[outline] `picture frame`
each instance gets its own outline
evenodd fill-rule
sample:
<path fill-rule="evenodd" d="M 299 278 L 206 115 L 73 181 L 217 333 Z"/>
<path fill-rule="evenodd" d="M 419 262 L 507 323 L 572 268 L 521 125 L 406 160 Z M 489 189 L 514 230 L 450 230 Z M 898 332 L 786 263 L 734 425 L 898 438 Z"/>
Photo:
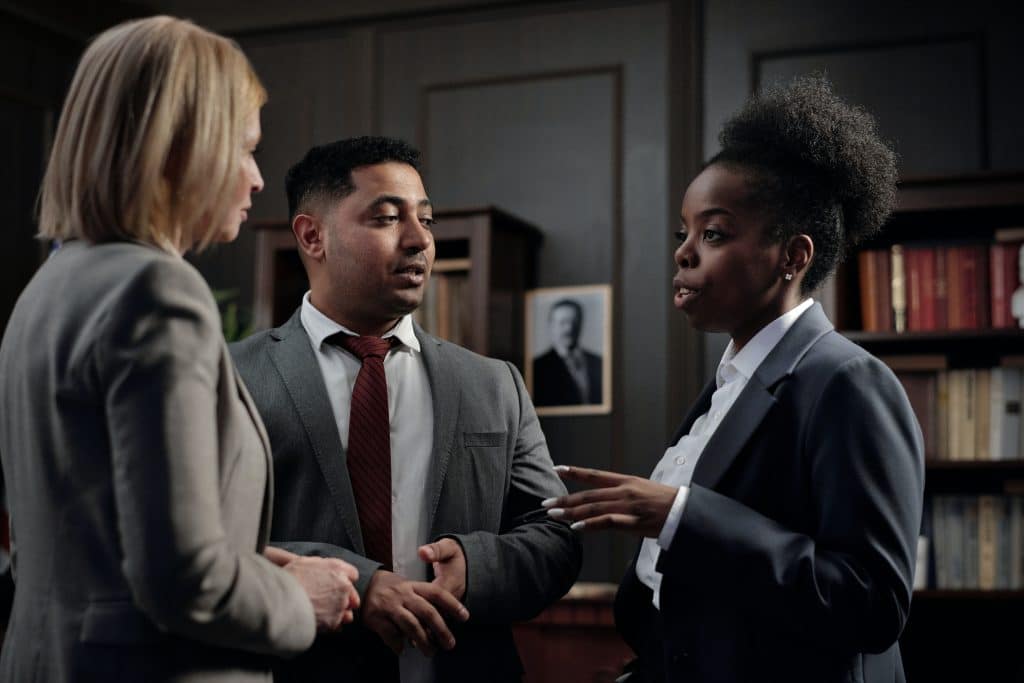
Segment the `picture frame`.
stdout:
<path fill-rule="evenodd" d="M 612 333 L 612 287 L 608 284 L 591 285 L 541 288 L 527 291 L 525 302 L 525 332 L 524 351 L 525 381 L 538 415 L 543 416 L 607 415 L 612 409 Z"/>

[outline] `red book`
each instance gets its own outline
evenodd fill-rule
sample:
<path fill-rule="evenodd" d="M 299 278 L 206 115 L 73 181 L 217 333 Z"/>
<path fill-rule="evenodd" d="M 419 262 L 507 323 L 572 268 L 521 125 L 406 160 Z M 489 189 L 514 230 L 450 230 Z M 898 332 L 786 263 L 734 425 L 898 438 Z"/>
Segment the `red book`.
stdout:
<path fill-rule="evenodd" d="M 858 258 L 858 265 L 859 287 L 861 310 L 861 328 L 865 331 L 871 332 L 878 331 L 879 324 L 875 316 L 875 300 L 878 295 L 878 275 L 876 271 L 876 262 L 872 250 L 859 251 Z"/>
<path fill-rule="evenodd" d="M 922 283 L 921 250 L 914 248 L 906 248 L 903 253 L 906 283 L 907 331 L 919 331 L 923 329 L 922 318 Z"/>
<path fill-rule="evenodd" d="M 862 250 L 858 255 L 858 269 L 861 310 L 861 326 L 864 331 L 873 332 L 893 331 L 893 320 L 891 286 L 891 270 L 889 250 L 875 250 Z"/>
<path fill-rule="evenodd" d="M 895 329 L 892 290 L 892 265 L 891 252 L 888 248 L 874 251 L 878 286 L 878 296 L 875 300 L 875 315 L 878 322 L 878 330 L 884 332 L 891 332 Z"/>
<path fill-rule="evenodd" d="M 906 272 L 908 331 L 924 331 L 937 329 L 936 310 L 936 267 L 937 249 L 933 247 L 916 247 L 903 250 Z"/>
<path fill-rule="evenodd" d="M 945 250 L 946 279 L 947 287 L 947 329 L 952 330 L 966 329 L 963 319 L 963 306 L 961 302 L 963 298 L 963 275 L 961 251 L 964 247 L 956 246 L 948 246 Z"/>
<path fill-rule="evenodd" d="M 994 243 L 989 248 L 990 262 L 991 320 L 992 328 L 1014 328 L 1019 325 L 1012 314 L 1011 303 L 1013 293 L 1019 284 L 1019 253 L 1023 243 L 1019 242 L 1015 243 Z"/>
<path fill-rule="evenodd" d="M 948 285 L 946 247 L 936 247 L 934 261 L 935 270 L 934 285 L 934 301 L 935 329 L 940 330 L 949 329 L 948 319 Z"/>
<path fill-rule="evenodd" d="M 989 327 L 991 306 L 988 292 L 989 286 L 988 249 L 986 245 L 969 244 L 948 247 L 946 261 L 948 329 L 984 329 Z"/>
<path fill-rule="evenodd" d="M 989 327 L 990 319 L 990 299 L 988 293 L 989 277 L 988 270 L 988 249 L 983 245 L 965 245 L 960 248 L 961 285 L 963 289 L 961 300 L 962 323 L 964 329 L 984 329 Z"/>
<path fill-rule="evenodd" d="M 939 329 L 936 314 L 937 305 L 936 292 L 936 277 L 937 249 L 933 247 L 920 249 L 919 259 L 920 263 L 921 279 L 921 330 L 931 331 Z"/>

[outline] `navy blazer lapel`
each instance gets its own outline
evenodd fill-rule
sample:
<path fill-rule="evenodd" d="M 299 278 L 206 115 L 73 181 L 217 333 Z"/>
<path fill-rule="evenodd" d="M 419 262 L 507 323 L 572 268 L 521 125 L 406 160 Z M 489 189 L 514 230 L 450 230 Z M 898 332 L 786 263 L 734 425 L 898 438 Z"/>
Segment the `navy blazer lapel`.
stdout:
<path fill-rule="evenodd" d="M 708 442 L 699 459 L 692 478 L 693 483 L 709 488 L 716 486 L 775 403 L 774 393 L 781 381 L 787 377 L 815 342 L 834 328 L 817 302 L 801 315 L 757 369 Z"/>
<path fill-rule="evenodd" d="M 455 430 L 458 420 L 461 398 L 460 387 L 456 376 L 457 368 L 445 355 L 441 340 L 425 333 L 418 324 L 413 327 L 420 344 L 431 393 L 434 421 L 432 455 L 427 485 L 428 517 L 428 528 L 433 536 L 433 527 L 448 466 L 454 444 Z"/>
<path fill-rule="evenodd" d="M 342 446 L 324 382 L 308 336 L 301 324 L 299 311 L 296 311 L 286 324 L 269 332 L 275 342 L 269 345 L 269 354 L 278 371 L 294 407 L 304 428 L 337 510 L 344 524 L 354 551 L 361 554 L 365 552 L 351 483 L 347 470 L 345 451 Z"/>

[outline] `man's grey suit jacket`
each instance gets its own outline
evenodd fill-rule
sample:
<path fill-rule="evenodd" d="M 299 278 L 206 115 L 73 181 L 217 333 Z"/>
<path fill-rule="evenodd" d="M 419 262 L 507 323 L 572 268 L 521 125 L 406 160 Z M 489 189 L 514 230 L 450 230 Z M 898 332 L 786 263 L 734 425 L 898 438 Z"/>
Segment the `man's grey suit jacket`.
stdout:
<path fill-rule="evenodd" d="M 540 507 L 540 500 L 564 494 L 564 486 L 554 473 L 543 434 L 519 372 L 509 363 L 488 359 L 430 335 L 416 326 L 431 390 L 435 424 L 430 475 L 425 483 L 431 507 L 430 540 L 447 535 L 459 541 L 467 559 L 467 591 L 463 600 L 471 614 L 470 622 L 455 627 L 456 649 L 438 655 L 438 681 L 519 680 L 522 670 L 511 635 L 510 622 L 531 618 L 565 593 L 576 578 L 581 564 L 581 543 L 565 524 L 550 520 Z M 276 488 L 271 542 L 301 553 L 338 557 L 356 565 L 361 575 L 357 585 L 361 595 L 379 564 L 363 556 L 364 545 L 345 459 L 323 379 L 309 339 L 296 312 L 286 324 L 232 345 L 231 351 L 269 432 L 273 454 Z M 278 680 L 326 680 L 373 681 L 394 655 L 359 620 L 336 636 L 321 636 L 311 651 L 274 671 Z"/>

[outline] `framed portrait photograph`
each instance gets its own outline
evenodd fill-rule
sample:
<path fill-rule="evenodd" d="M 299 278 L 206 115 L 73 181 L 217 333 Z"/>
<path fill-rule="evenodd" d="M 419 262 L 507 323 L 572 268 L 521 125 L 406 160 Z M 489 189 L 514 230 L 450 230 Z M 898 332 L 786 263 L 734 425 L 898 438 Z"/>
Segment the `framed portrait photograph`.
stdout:
<path fill-rule="evenodd" d="M 612 292 L 610 284 L 537 289 L 527 292 L 525 311 L 525 380 L 538 414 L 543 416 L 608 414 L 611 410 L 611 358 Z"/>

